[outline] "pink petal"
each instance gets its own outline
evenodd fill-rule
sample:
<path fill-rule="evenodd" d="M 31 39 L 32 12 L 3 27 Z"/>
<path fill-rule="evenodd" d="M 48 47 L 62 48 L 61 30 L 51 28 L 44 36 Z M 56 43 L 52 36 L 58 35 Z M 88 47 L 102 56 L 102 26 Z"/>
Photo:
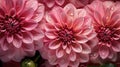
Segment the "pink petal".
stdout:
<path fill-rule="evenodd" d="M 14 7 L 14 5 L 13 0 L 5 0 L 6 4 L 6 8 L 8 8 L 8 10 L 9 10 Z"/>
<path fill-rule="evenodd" d="M 102 18 L 98 12 L 96 12 L 98 11 L 94 12 L 94 19 L 97 24 L 104 25 L 102 21 Z"/>
<path fill-rule="evenodd" d="M 108 57 L 111 59 L 113 58 L 115 53 L 114 52 L 113 50 L 110 50 L 110 53 Z"/>
<path fill-rule="evenodd" d="M 60 47 L 61 44 L 62 43 L 57 40 L 54 40 L 49 43 L 49 48 L 52 49 L 56 49 Z"/>
<path fill-rule="evenodd" d="M 98 41 L 99 43 L 98 38 L 94 38 L 90 40 L 86 43 L 89 44 L 90 47 L 95 47 L 98 43 Z"/>
<path fill-rule="evenodd" d="M 2 50 L 6 51 L 8 48 L 8 44 L 9 46 L 8 42 L 5 41 L 5 37 L 1 36 L 0 37 L 0 45 L 2 49 Z"/>
<path fill-rule="evenodd" d="M 70 66 L 73 67 L 79 67 L 80 62 L 77 60 L 72 62 L 71 61 Z"/>
<path fill-rule="evenodd" d="M 44 37 L 44 35 L 42 31 L 38 31 L 40 32 L 34 30 L 34 31 L 31 32 L 33 36 L 34 41 L 35 40 L 38 40 Z"/>
<path fill-rule="evenodd" d="M 24 58 L 25 54 L 25 53 L 22 48 L 15 50 L 15 56 L 11 59 L 14 61 L 19 62 Z"/>
<path fill-rule="evenodd" d="M 34 47 L 35 49 L 34 44 L 23 44 L 22 47 L 24 51 L 34 51 Z"/>
<path fill-rule="evenodd" d="M 103 20 L 103 24 L 106 25 L 110 22 L 108 20 L 112 19 L 111 18 L 111 14 L 110 16 L 111 12 L 110 13 L 111 9 L 107 8 L 105 11 L 105 14 L 102 19 Z"/>
<path fill-rule="evenodd" d="M 83 7 L 85 5 L 80 1 L 82 0 L 70 0 L 70 2 L 76 6 L 78 8 L 79 7 Z M 86 1 L 87 0 L 85 0 L 85 1 Z"/>
<path fill-rule="evenodd" d="M 15 8 L 11 8 L 10 12 L 9 13 L 10 16 L 15 16 L 16 15 L 16 11 Z"/>
<path fill-rule="evenodd" d="M 62 44 L 62 48 L 65 49 L 67 48 L 67 45 Z"/>
<path fill-rule="evenodd" d="M 87 14 L 86 10 L 84 9 L 77 9 L 77 12 L 75 17 L 85 17 Z"/>
<path fill-rule="evenodd" d="M 32 43 L 33 41 L 33 36 L 30 32 L 26 32 L 24 33 L 23 34 L 23 39 L 22 39 L 24 43 Z"/>
<path fill-rule="evenodd" d="M 36 9 L 37 11 L 38 5 L 38 4 L 37 0 L 28 0 L 26 3 L 23 11 L 27 9 L 32 8 L 34 12 Z"/>
<path fill-rule="evenodd" d="M 28 20 L 32 18 L 34 11 L 32 8 L 28 8 L 30 9 L 23 11 L 20 17 L 25 17 L 25 20 Z"/>
<path fill-rule="evenodd" d="M 72 29 L 76 32 L 80 32 L 80 31 L 82 28 L 82 26 L 84 22 L 84 18 L 79 18 L 75 20 L 73 26 L 74 28 Z"/>
<path fill-rule="evenodd" d="M 73 18 L 75 15 L 76 8 L 75 7 L 73 4 L 67 4 L 64 8 L 65 13 L 67 14 L 70 19 L 71 17 L 73 22 Z"/>
<path fill-rule="evenodd" d="M 6 16 L 5 15 L 5 13 L 3 9 L 1 7 L 0 10 L 0 17 Z"/>
<path fill-rule="evenodd" d="M 82 51 L 82 47 L 81 44 L 71 44 L 72 46 L 72 50 L 78 53 L 80 53 Z"/>
<path fill-rule="evenodd" d="M 86 28 L 86 30 L 85 28 L 81 34 L 86 35 L 88 35 L 93 32 L 93 28 Z"/>
<path fill-rule="evenodd" d="M 64 56 L 64 51 L 62 49 L 58 49 L 57 48 L 56 53 L 57 58 L 60 58 Z"/>
<path fill-rule="evenodd" d="M 69 60 L 67 56 L 65 56 L 65 57 L 59 60 L 59 62 L 58 62 L 60 67 L 68 67 L 70 61 Z"/>
<path fill-rule="evenodd" d="M 46 31 L 55 31 L 56 30 L 54 26 L 52 24 L 48 23 L 46 23 L 45 27 L 44 27 Z"/>
<path fill-rule="evenodd" d="M 75 52 L 71 52 L 69 56 L 69 57 L 71 61 L 75 61 L 77 58 L 76 57 L 76 53 Z"/>
<path fill-rule="evenodd" d="M 22 44 L 22 40 L 20 39 L 16 36 L 15 36 L 13 41 L 13 45 L 17 48 L 20 48 Z"/>
<path fill-rule="evenodd" d="M 114 28 L 119 29 L 120 29 L 120 21 L 117 21 L 114 27 Z"/>
<path fill-rule="evenodd" d="M 17 14 L 19 14 L 23 9 L 25 2 L 25 0 L 16 0 L 16 6 L 15 6 Z"/>
<path fill-rule="evenodd" d="M 17 37 L 21 39 L 23 38 L 23 34 L 21 32 L 20 34 L 16 34 Z"/>
<path fill-rule="evenodd" d="M 33 17 L 32 17 L 35 22 L 37 22 L 41 21 L 44 15 L 44 11 L 45 9 L 44 5 L 39 3 L 38 7 Z"/>
<path fill-rule="evenodd" d="M 82 44 L 82 52 L 83 54 L 87 54 L 91 53 L 91 49 L 89 45 L 88 47 L 88 44 Z"/>
<path fill-rule="evenodd" d="M 108 24 L 108 26 L 114 27 L 120 20 L 119 21 L 119 17 L 120 19 L 119 14 L 116 15 L 111 17 L 111 20 Z M 115 12 L 114 11 L 114 13 L 115 13 Z M 114 22 L 114 23 L 113 24 L 113 22 Z"/>
<path fill-rule="evenodd" d="M 8 43 L 11 43 L 13 40 L 13 36 L 12 35 L 8 35 L 7 38 L 6 38 Z"/>
<path fill-rule="evenodd" d="M 58 37 L 54 34 L 54 30 L 53 32 L 47 32 L 45 33 L 46 37 L 50 38 L 48 39 L 54 39 Z"/>
<path fill-rule="evenodd" d="M 71 46 L 68 45 L 66 49 L 66 53 L 69 54 L 71 53 Z"/>
<path fill-rule="evenodd" d="M 89 40 L 90 40 L 96 37 L 98 35 L 93 31 L 91 31 L 93 32 L 88 35 L 87 36 Z"/>
<path fill-rule="evenodd" d="M 62 24 L 66 23 L 68 19 L 64 11 L 61 7 L 54 7 L 54 8 L 51 13 L 52 13 L 53 17 L 54 16 L 58 23 Z"/>
<path fill-rule="evenodd" d="M 76 36 L 76 42 L 81 43 L 85 43 L 89 40 L 88 39 L 87 37 L 83 35 L 78 35 L 80 36 Z"/>
<path fill-rule="evenodd" d="M 37 23 L 33 21 L 24 21 L 23 23 L 25 24 L 22 25 L 25 30 L 30 31 L 36 28 L 37 27 Z"/>
<path fill-rule="evenodd" d="M 56 13 L 54 12 L 52 13 L 46 13 L 45 18 L 48 23 L 53 24 L 59 21 L 57 19 L 56 17 L 56 15 L 55 17 Z M 55 14 L 55 15 L 54 15 L 54 14 Z"/>
<path fill-rule="evenodd" d="M 112 46 L 113 51 L 118 52 L 120 52 L 120 42 L 116 41 L 113 41 Z"/>
<path fill-rule="evenodd" d="M 65 1 L 66 0 L 55 0 L 58 5 L 63 5 Z"/>
<path fill-rule="evenodd" d="M 109 48 L 106 46 L 101 46 L 99 49 L 99 53 L 101 58 L 104 59 L 108 57 L 109 55 Z"/>
<path fill-rule="evenodd" d="M 81 62 L 88 62 L 89 60 L 89 55 L 87 54 L 81 54 L 79 55 L 80 61 Z"/>
<path fill-rule="evenodd" d="M 49 8 L 54 7 L 52 6 L 56 3 L 55 2 L 54 0 L 48 1 L 50 0 L 45 0 L 46 4 Z"/>

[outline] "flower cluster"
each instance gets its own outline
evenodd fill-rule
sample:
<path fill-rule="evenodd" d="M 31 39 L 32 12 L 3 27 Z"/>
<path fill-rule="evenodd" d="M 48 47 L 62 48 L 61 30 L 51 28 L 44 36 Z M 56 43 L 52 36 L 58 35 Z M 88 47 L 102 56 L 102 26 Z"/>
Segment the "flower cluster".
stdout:
<path fill-rule="evenodd" d="M 36 51 L 40 51 L 39 52 L 42 57 L 42 58 L 46 60 L 44 64 L 41 65 L 44 67 L 80 67 L 85 63 L 103 63 L 109 61 L 113 62 L 117 61 L 118 55 L 120 51 L 120 6 L 120 2 L 116 0 L 0 0 L 0 60 L 4 62 L 11 61 L 9 60 L 20 62 L 23 58 L 27 57 L 31 57 L 34 56 Z"/>

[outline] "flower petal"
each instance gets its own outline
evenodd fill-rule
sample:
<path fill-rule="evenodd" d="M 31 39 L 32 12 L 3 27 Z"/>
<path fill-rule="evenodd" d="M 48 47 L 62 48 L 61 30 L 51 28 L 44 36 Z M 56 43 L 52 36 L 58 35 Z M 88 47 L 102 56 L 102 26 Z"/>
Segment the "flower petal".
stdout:
<path fill-rule="evenodd" d="M 65 49 L 67 48 L 67 45 L 62 44 L 62 48 Z"/>
<path fill-rule="evenodd" d="M 68 45 L 66 49 L 66 53 L 69 54 L 71 53 L 71 47 Z"/>
<path fill-rule="evenodd" d="M 30 31 L 36 28 L 37 27 L 37 23 L 33 21 L 24 21 L 23 23 L 25 24 L 22 25 L 24 29 Z"/>
<path fill-rule="evenodd" d="M 22 39 L 24 43 L 32 43 L 33 41 L 33 36 L 30 32 L 26 32 L 24 33 L 23 34 L 23 39 Z"/>
<path fill-rule="evenodd" d="M 82 51 L 82 47 L 81 44 L 71 44 L 72 46 L 73 51 L 78 52 L 76 53 L 80 53 Z"/>
<path fill-rule="evenodd" d="M 23 44 L 22 47 L 24 51 L 34 51 L 34 44 Z"/>
<path fill-rule="evenodd" d="M 35 11 L 38 7 L 38 3 L 37 0 L 28 0 L 26 3 L 23 11 L 27 9 L 31 8 Z"/>
<path fill-rule="evenodd" d="M 16 48 L 20 48 L 22 44 L 22 40 L 16 36 L 15 35 L 13 42 L 13 44 Z"/>
<path fill-rule="evenodd" d="M 93 29 L 91 28 L 86 28 L 86 30 L 85 28 L 81 34 L 85 35 L 89 35 L 92 31 L 93 33 Z"/>
<path fill-rule="evenodd" d="M 5 13 L 3 9 L 1 7 L 0 10 L 0 17 L 4 17 L 5 15 Z"/>
<path fill-rule="evenodd" d="M 33 17 L 32 17 L 35 22 L 37 22 L 41 21 L 44 15 L 44 11 L 45 9 L 44 5 L 39 3 L 39 5 Z"/>
<path fill-rule="evenodd" d="M 91 49 L 89 45 L 88 47 L 88 44 L 82 44 L 82 52 L 83 54 L 87 54 L 91 53 Z"/>
<path fill-rule="evenodd" d="M 67 14 L 70 19 L 72 19 L 72 21 L 73 21 L 75 14 L 76 9 L 74 5 L 72 4 L 67 4 L 64 8 L 65 13 Z"/>
<path fill-rule="evenodd" d="M 62 67 L 68 67 L 70 61 L 69 60 L 67 56 L 64 56 L 63 59 L 59 59 L 59 66 Z"/>
<path fill-rule="evenodd" d="M 104 59 L 108 57 L 109 55 L 109 48 L 106 46 L 101 46 L 99 49 L 99 53 L 101 58 Z"/>
<path fill-rule="evenodd" d="M 1 34 L 0 37 L 0 46 L 4 52 L 5 51 L 7 50 L 9 45 L 7 41 L 5 39 L 4 35 Z"/>
<path fill-rule="evenodd" d="M 93 31 L 88 35 L 87 36 L 89 40 L 90 40 L 95 38 L 97 34 Z"/>
<path fill-rule="evenodd" d="M 66 0 L 55 0 L 55 2 L 59 5 L 63 5 L 65 1 Z"/>
<path fill-rule="evenodd" d="M 25 20 L 28 20 L 32 18 L 34 11 L 32 8 L 30 8 L 22 12 L 21 16 L 19 17 L 25 17 Z"/>
<path fill-rule="evenodd" d="M 50 39 L 55 39 L 57 37 L 54 33 L 54 31 L 52 32 L 45 32 L 46 37 L 48 37 Z"/>
<path fill-rule="evenodd" d="M 5 0 L 6 4 L 6 9 L 7 7 L 9 11 L 13 6 L 14 8 L 14 5 L 13 0 Z"/>
<path fill-rule="evenodd" d="M 116 41 L 113 41 L 112 46 L 113 51 L 118 52 L 120 52 L 120 42 Z"/>
<path fill-rule="evenodd" d="M 39 30 L 39 32 L 35 30 L 31 31 L 31 32 L 33 36 L 33 39 L 36 40 L 38 40 L 44 37 L 44 36 L 43 32 Z"/>
<path fill-rule="evenodd" d="M 49 48 L 52 49 L 56 49 L 60 47 L 61 44 L 62 43 L 57 40 L 54 40 L 49 43 Z"/>
<path fill-rule="evenodd" d="M 76 36 L 76 42 L 81 43 L 86 43 L 88 41 L 87 37 L 83 35 L 78 35 L 80 36 Z"/>
<path fill-rule="evenodd" d="M 69 56 L 69 57 L 71 61 L 75 61 L 77 58 L 76 57 L 76 53 L 75 52 L 71 52 Z"/>
<path fill-rule="evenodd" d="M 98 44 L 99 41 L 97 37 L 96 37 L 92 39 L 87 42 L 88 45 L 89 43 L 89 46 L 93 48 L 94 47 Z"/>
<path fill-rule="evenodd" d="M 8 35 L 7 38 L 6 38 L 8 43 L 11 43 L 13 40 L 13 35 Z"/>
<path fill-rule="evenodd" d="M 56 51 L 56 55 L 58 59 L 59 58 L 63 57 L 64 53 L 65 52 L 61 49 L 57 49 Z"/>
<path fill-rule="evenodd" d="M 64 11 L 61 7 L 54 7 L 54 8 L 51 13 L 55 18 L 56 19 L 58 23 L 63 24 L 67 23 L 68 18 L 67 17 L 66 13 Z"/>
<path fill-rule="evenodd" d="M 18 15 L 21 11 L 22 11 L 24 6 L 25 0 L 16 0 L 16 4 L 15 8 Z"/>
<path fill-rule="evenodd" d="M 89 60 L 89 55 L 87 54 L 82 54 L 82 52 L 79 56 L 80 60 L 80 62 L 88 62 Z"/>
<path fill-rule="evenodd" d="M 50 0 L 45 0 L 46 5 L 50 8 L 54 6 L 53 5 L 55 4 L 55 1 L 54 0 L 48 1 Z"/>
<path fill-rule="evenodd" d="M 84 18 L 79 18 L 75 20 L 73 26 L 74 27 L 73 30 L 77 32 L 79 32 L 81 29 L 84 22 Z"/>
<path fill-rule="evenodd" d="M 15 8 L 11 8 L 9 14 L 11 16 L 15 16 L 16 14 L 16 9 Z"/>

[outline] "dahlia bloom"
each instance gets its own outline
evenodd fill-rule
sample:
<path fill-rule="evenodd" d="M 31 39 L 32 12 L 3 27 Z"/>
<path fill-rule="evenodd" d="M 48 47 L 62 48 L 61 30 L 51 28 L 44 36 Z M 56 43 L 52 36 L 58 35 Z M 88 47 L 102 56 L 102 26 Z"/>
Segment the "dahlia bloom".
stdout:
<path fill-rule="evenodd" d="M 119 12 L 120 6 L 119 8 L 120 4 L 119 2 L 116 2 L 116 3 L 109 1 L 102 2 L 100 1 L 94 1 L 92 4 L 87 6 L 88 12 L 92 18 L 93 20 L 93 25 L 96 32 L 97 33 L 98 43 L 95 48 L 92 53 L 96 55 L 95 56 L 96 58 L 100 57 L 100 59 L 112 59 L 112 61 L 115 61 L 117 57 L 116 55 L 118 51 L 119 53 L 120 51 L 120 19 L 119 21 L 120 15 L 120 10 Z"/>
<path fill-rule="evenodd" d="M 38 25 L 38 23 L 42 18 L 44 14 L 44 6 L 41 4 L 40 3 L 38 4 L 37 0 L 0 0 L 0 59 L 3 61 L 8 61 L 10 60 L 19 61 L 25 56 L 30 56 L 34 55 L 35 51 L 35 49 L 36 45 L 34 45 L 34 41 L 38 40 L 43 37 L 42 31 L 39 31 L 41 30 L 37 27 Z"/>
<path fill-rule="evenodd" d="M 55 4 L 56 5 L 62 6 L 64 4 L 65 0 L 39 0 L 37 1 L 45 3 L 48 8 L 52 8 Z"/>
<path fill-rule="evenodd" d="M 43 47 L 44 48 L 40 49 L 40 54 L 41 52 L 42 57 L 48 60 L 50 64 L 55 65 L 59 65 L 61 67 L 67 67 L 69 66 L 74 67 L 78 67 L 79 63 L 84 63 L 89 61 L 89 53 L 91 53 L 91 47 L 92 45 L 88 43 L 86 43 L 96 37 L 96 34 L 93 29 L 91 23 L 91 19 L 88 19 L 90 18 L 86 16 L 86 11 L 83 9 L 77 9 L 71 4 L 67 4 L 64 8 L 58 7 L 54 7 L 52 11 L 48 12 L 46 15 L 46 20 L 44 34 L 45 32 L 44 43 Z"/>

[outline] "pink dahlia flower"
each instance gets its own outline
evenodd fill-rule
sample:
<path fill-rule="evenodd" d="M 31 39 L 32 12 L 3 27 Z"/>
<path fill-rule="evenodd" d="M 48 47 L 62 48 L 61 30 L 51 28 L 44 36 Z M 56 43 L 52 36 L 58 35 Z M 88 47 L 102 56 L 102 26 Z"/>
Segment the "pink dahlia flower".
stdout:
<path fill-rule="evenodd" d="M 37 45 L 34 45 L 34 41 L 38 40 L 43 37 L 43 35 L 39 28 L 37 28 L 38 24 L 38 23 L 42 18 L 44 14 L 44 6 L 41 4 L 40 3 L 38 4 L 37 0 L 0 0 L 0 59 L 3 61 L 8 61 L 12 59 L 12 60 L 19 61 L 25 56 L 30 56 L 34 55 L 35 51 L 35 46 Z"/>
<path fill-rule="evenodd" d="M 48 60 L 50 64 L 54 65 L 58 64 L 61 67 L 67 67 L 69 66 L 74 67 L 78 67 L 79 63 L 89 62 L 89 53 L 91 53 L 91 44 L 88 44 L 87 42 L 92 39 L 96 37 L 96 34 L 93 29 L 91 23 L 91 18 L 90 20 L 87 16 L 86 18 L 86 11 L 83 9 L 77 9 L 71 4 L 69 4 L 64 7 L 65 8 L 58 7 L 54 7 L 52 11 L 48 13 L 47 12 L 46 18 L 45 31 L 45 35 L 43 48 L 40 50 L 42 57 Z"/>
<path fill-rule="evenodd" d="M 95 52 L 96 57 L 100 57 L 102 59 L 108 59 L 106 58 L 110 59 L 115 60 L 117 56 L 116 55 L 117 52 L 120 52 L 120 10 L 119 12 L 120 6 L 119 8 L 120 4 L 119 2 L 116 2 L 116 3 L 109 1 L 102 2 L 98 1 L 93 2 L 91 5 L 88 5 L 88 10 L 87 10 L 89 14 L 90 14 L 93 19 L 93 23 L 96 33 L 97 33 L 98 43 L 94 50 L 93 49 L 93 53 Z"/>

